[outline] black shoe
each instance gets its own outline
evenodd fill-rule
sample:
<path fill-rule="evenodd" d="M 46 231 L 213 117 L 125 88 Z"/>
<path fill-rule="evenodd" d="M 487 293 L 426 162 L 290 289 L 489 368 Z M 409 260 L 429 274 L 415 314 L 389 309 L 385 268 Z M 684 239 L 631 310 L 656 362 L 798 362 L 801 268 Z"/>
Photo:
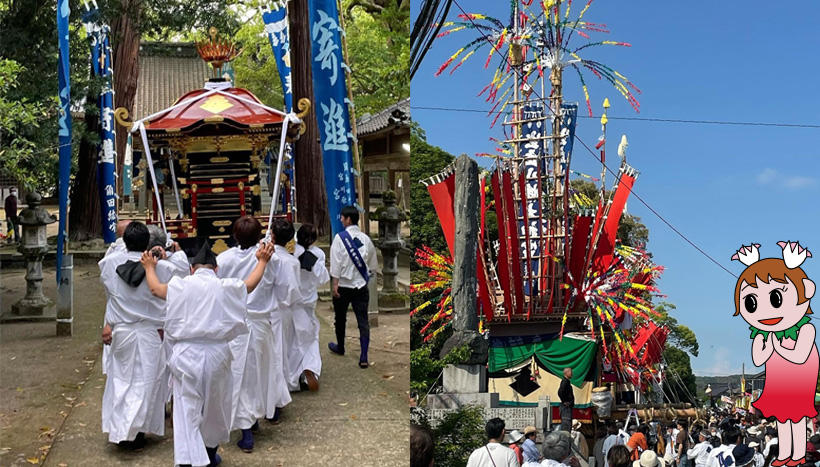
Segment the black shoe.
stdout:
<path fill-rule="evenodd" d="M 338 344 L 331 342 L 327 344 L 330 351 L 338 355 L 344 355 L 345 353 L 344 347 L 340 345 L 336 345 Z"/>
<path fill-rule="evenodd" d="M 214 467 L 219 465 L 222 461 L 221 457 L 217 454 L 218 446 L 211 448 L 206 447 L 206 451 L 208 455 L 210 463 L 209 462 L 208 467 Z"/>
<path fill-rule="evenodd" d="M 135 451 L 141 450 L 145 447 L 146 443 L 145 435 L 143 432 L 139 432 L 133 442 L 132 449 Z"/>
<path fill-rule="evenodd" d="M 259 424 L 258 420 L 251 426 L 250 430 L 253 432 L 258 432 L 259 428 Z"/>

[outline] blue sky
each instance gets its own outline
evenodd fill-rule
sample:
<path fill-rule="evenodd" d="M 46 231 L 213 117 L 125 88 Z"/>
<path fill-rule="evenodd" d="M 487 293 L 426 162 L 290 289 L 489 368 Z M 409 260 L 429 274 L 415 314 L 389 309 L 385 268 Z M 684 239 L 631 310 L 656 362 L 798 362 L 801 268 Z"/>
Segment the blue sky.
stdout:
<path fill-rule="evenodd" d="M 608 25 L 612 33 L 592 38 L 630 42 L 633 47 L 601 47 L 589 49 L 586 56 L 611 66 L 628 76 L 640 89 L 641 114 L 636 114 L 615 89 L 591 76 L 587 76 L 595 119 L 579 119 L 577 135 L 591 146 L 601 133 L 598 119 L 604 97 L 611 99 L 610 117 L 631 116 L 676 119 L 790 123 L 820 125 L 820 65 L 816 59 L 820 44 L 816 26 L 820 3 L 802 0 L 779 4 L 759 1 L 699 2 L 623 1 L 599 0 L 593 3 L 584 19 Z M 780 256 L 777 240 L 798 240 L 816 254 L 802 266 L 809 277 L 820 282 L 820 128 L 797 128 L 644 122 L 611 119 L 608 128 L 610 167 L 615 168 L 617 143 L 622 133 L 629 135 L 628 161 L 640 172 L 634 191 L 691 240 L 737 275 L 744 266 L 728 259 L 741 244 L 761 243 L 761 257 Z M 676 318 L 696 332 L 702 352 L 691 363 L 696 375 L 739 373 L 744 362 L 747 373 L 758 371 L 751 362 L 748 325 L 732 313 L 735 278 L 702 256 L 635 199 L 630 197 L 628 212 L 641 218 L 650 230 L 649 246 L 657 262 L 667 268 L 659 284 L 668 301 L 677 305 Z M 476 94 L 490 81 L 495 60 L 488 69 L 482 68 L 489 49 L 476 54 L 454 73 L 433 77 L 435 70 L 456 50 L 476 36 L 474 31 L 461 31 L 437 41 L 412 81 L 412 115 L 427 132 L 428 141 L 456 155 L 494 151 L 488 136 L 501 137 L 499 128 L 490 129 L 487 114 L 423 110 L 417 107 L 440 107 L 490 110 L 490 106 Z M 459 0 L 468 12 L 508 19 L 509 1 Z M 576 143 L 572 169 L 594 175 L 600 173 L 600 163 Z M 565 73 L 564 99 L 584 103 L 578 79 L 571 73 Z M 454 4 L 449 15 L 452 19 L 460 11 Z M 414 17 L 421 1 L 413 1 Z M 816 309 L 820 312 L 820 299 L 814 299 Z"/>

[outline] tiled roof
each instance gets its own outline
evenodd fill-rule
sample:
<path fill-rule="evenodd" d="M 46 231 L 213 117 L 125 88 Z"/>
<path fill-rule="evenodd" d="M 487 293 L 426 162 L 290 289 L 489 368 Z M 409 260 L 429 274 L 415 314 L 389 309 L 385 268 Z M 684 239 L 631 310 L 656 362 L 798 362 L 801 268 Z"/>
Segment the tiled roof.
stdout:
<path fill-rule="evenodd" d="M 139 77 L 132 120 L 136 120 L 171 106 L 179 97 L 192 90 L 201 89 L 211 75 L 209 65 L 200 59 L 192 43 L 142 43 L 140 49 Z"/>
<path fill-rule="evenodd" d="M 357 122 L 357 136 L 360 137 L 371 134 L 392 126 L 398 126 L 400 127 L 409 126 L 410 118 L 410 99 L 407 98 L 389 107 L 374 115 L 364 114 Z"/>

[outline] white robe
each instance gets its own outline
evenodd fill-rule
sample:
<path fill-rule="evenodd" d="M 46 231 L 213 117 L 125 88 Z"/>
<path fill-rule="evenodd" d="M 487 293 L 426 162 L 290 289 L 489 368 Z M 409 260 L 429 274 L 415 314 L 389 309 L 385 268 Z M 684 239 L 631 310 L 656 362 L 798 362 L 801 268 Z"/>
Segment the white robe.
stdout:
<path fill-rule="evenodd" d="M 110 345 L 103 345 L 103 348 L 101 360 L 101 369 L 103 375 L 107 374 L 107 369 L 110 359 Z M 113 252 L 122 252 L 126 251 L 123 239 L 120 236 L 116 241 L 109 246 L 104 256 L 107 256 Z M 106 324 L 104 316 L 103 328 Z M 108 303 L 106 306 L 106 314 L 108 307 Z"/>
<path fill-rule="evenodd" d="M 175 464 L 209 465 L 206 447 L 214 447 L 229 440 L 231 419 L 233 386 L 229 342 L 248 331 L 245 323 L 247 291 L 245 283 L 238 279 L 219 279 L 211 269 L 199 268 L 194 274 L 184 278 L 174 277 L 168 284 L 167 300 L 168 304 L 165 332 L 173 341 L 173 353 L 168 363 L 172 375 L 174 404 L 173 417 Z"/>
<path fill-rule="evenodd" d="M 230 342 L 232 358 L 233 388 L 232 429 L 249 429 L 259 417 L 273 418 L 277 404 L 285 398 L 289 399 L 286 383 L 283 377 L 277 377 L 272 370 L 275 357 L 273 331 L 270 322 L 270 317 L 275 269 L 275 260 L 271 260 L 268 264 L 259 285 L 248 295 L 247 306 L 247 325 L 250 333 L 238 336 Z M 257 265 L 256 252 L 259 247 L 253 246 L 244 250 L 234 247 L 220 254 L 217 259 L 219 277 L 246 279 Z"/>
<path fill-rule="evenodd" d="M 329 280 L 329 275 L 326 265 L 326 258 L 324 252 L 316 246 L 311 246 L 308 250 L 318 258 L 312 269 L 308 271 L 300 267 L 299 273 L 300 277 L 299 284 L 301 299 L 298 305 L 294 307 L 293 319 L 295 340 L 289 356 L 290 382 L 295 376 L 298 387 L 298 379 L 304 370 L 310 370 L 318 377 L 321 372 L 321 358 L 319 348 L 319 337 L 320 325 L 315 313 L 315 309 L 318 298 L 317 288 Z M 303 246 L 296 244 L 293 255 L 298 259 L 305 251 Z"/>
<path fill-rule="evenodd" d="M 294 324 L 294 311 L 301 301 L 301 294 L 299 288 L 299 261 L 282 246 L 276 244 L 274 254 L 276 261 L 275 280 L 273 288 L 274 306 L 271 315 L 271 324 L 274 334 L 274 341 L 282 357 L 282 363 L 281 372 L 287 383 L 288 388 L 295 390 L 299 388 L 299 372 L 293 366 L 293 361 L 297 357 L 291 358 L 296 340 Z M 290 398 L 288 393 L 288 403 Z"/>
<path fill-rule="evenodd" d="M 165 353 L 157 330 L 162 328 L 165 317 L 165 302 L 152 295 L 145 281 L 133 288 L 117 275 L 116 268 L 127 261 L 138 261 L 142 253 L 114 249 L 99 262 L 100 276 L 108 297 L 105 320 L 112 328 L 112 340 L 111 347 L 103 362 L 107 376 L 103 397 L 102 412 L 102 431 L 109 434 L 109 441 L 116 443 L 127 440 L 133 440 L 139 432 L 164 435 L 164 402 L 167 392 L 167 379 L 165 375 Z M 163 281 L 170 280 L 174 270 L 173 262 L 161 262 L 157 267 L 158 278 Z"/>

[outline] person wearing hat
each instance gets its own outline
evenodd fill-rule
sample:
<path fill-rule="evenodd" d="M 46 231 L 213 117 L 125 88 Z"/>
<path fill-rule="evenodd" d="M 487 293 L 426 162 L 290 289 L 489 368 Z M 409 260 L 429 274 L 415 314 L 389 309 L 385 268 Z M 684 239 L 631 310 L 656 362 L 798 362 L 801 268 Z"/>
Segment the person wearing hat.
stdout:
<path fill-rule="evenodd" d="M 113 250 L 99 261 L 100 275 L 107 297 L 104 322 L 111 330 L 109 336 L 103 335 L 103 342 L 111 347 L 103 359 L 104 370 L 107 375 L 102 404 L 102 431 L 108 434 L 109 441 L 128 448 L 139 449 L 145 445 L 145 433 L 164 435 L 164 413 L 166 392 L 162 387 L 168 383 L 164 376 L 166 358 L 164 354 L 161 332 L 165 318 L 165 302 L 153 296 L 145 279 L 145 271 L 139 260 L 149 246 L 150 234 L 144 223 L 130 222 L 123 232 L 124 249 Z M 166 281 L 170 280 L 176 269 L 174 265 L 177 260 L 187 262 L 184 252 L 176 252 L 174 261 L 162 261 L 156 267 L 156 275 Z"/>
<path fill-rule="evenodd" d="M 537 434 L 537 429 L 533 426 L 527 426 L 524 430 L 524 437 L 525 439 L 522 444 L 522 450 L 524 462 L 538 462 L 540 458 L 540 453 L 536 445 L 535 441 Z"/>
<path fill-rule="evenodd" d="M 514 451 L 520 465 L 524 463 L 523 457 L 523 453 L 520 444 L 524 438 L 524 434 L 517 430 L 513 430 L 509 435 L 510 440 L 509 445 L 510 449 Z"/>
<path fill-rule="evenodd" d="M 754 450 L 755 454 L 755 467 L 763 467 L 765 464 L 765 459 L 761 452 L 761 443 L 759 438 L 752 438 L 748 444 L 748 446 Z"/>
<path fill-rule="evenodd" d="M 274 336 L 269 317 L 273 306 L 273 285 L 275 281 L 277 261 L 271 260 L 267 264 L 259 286 L 247 295 L 247 319 L 248 333 L 239 335 L 230 342 L 232 376 L 234 380 L 231 430 L 241 430 L 242 434 L 236 445 L 245 452 L 252 452 L 254 445 L 252 430 L 258 427 L 257 421 L 261 418 L 273 418 L 278 404 L 291 399 L 283 376 L 275 372 L 274 360 L 277 356 L 274 346 L 279 342 Z M 256 254 L 262 246 L 259 242 L 262 236 L 262 226 L 256 218 L 246 215 L 235 220 L 231 231 L 237 245 L 217 255 L 218 269 L 216 273 L 219 278 L 231 278 L 242 279 L 248 276 L 258 264 Z"/>
<path fill-rule="evenodd" d="M 638 460 L 633 460 L 633 467 L 666 467 L 665 461 L 657 455 L 654 451 L 650 450 L 644 450 L 641 454 Z"/>
<path fill-rule="evenodd" d="M 467 467 L 521 467 L 514 451 L 499 443 L 504 439 L 505 427 L 504 420 L 497 418 L 493 418 L 486 423 L 485 429 L 488 439 L 488 443 L 474 450 L 469 457 Z"/>
<path fill-rule="evenodd" d="M 752 448 L 744 444 L 738 444 L 732 451 L 732 457 L 734 461 L 733 467 L 752 467 L 755 462 L 755 450 Z"/>
<path fill-rule="evenodd" d="M 217 465 L 222 461 L 217 454 L 218 444 L 229 440 L 231 424 L 233 385 L 229 342 L 248 331 L 246 324 L 248 294 L 252 293 L 260 282 L 273 252 L 273 245 L 265 244 L 255 252 L 257 263 L 246 279 L 220 278 L 216 275 L 217 259 L 206 241 L 192 261 L 192 275 L 183 278 L 173 277 L 167 284 L 160 281 L 157 274 L 157 258 L 146 250 L 139 259 L 144 269 L 145 281 L 152 294 L 167 303 L 164 333 L 173 340 L 173 350 L 168 365 L 172 375 L 174 404 L 173 409 L 174 455 L 175 465 Z"/>
<path fill-rule="evenodd" d="M 701 431 L 698 435 L 699 442 L 691 448 L 687 450 L 687 458 L 694 461 L 695 467 L 705 467 L 708 456 L 712 449 L 712 445 L 709 442 L 709 433 L 705 431 Z"/>
<path fill-rule="evenodd" d="M 582 423 L 576 419 L 572 419 L 572 431 L 570 432 L 575 448 L 579 451 L 581 455 L 584 459 L 588 459 L 589 455 L 589 450 L 586 439 L 584 435 L 581 431 Z"/>

